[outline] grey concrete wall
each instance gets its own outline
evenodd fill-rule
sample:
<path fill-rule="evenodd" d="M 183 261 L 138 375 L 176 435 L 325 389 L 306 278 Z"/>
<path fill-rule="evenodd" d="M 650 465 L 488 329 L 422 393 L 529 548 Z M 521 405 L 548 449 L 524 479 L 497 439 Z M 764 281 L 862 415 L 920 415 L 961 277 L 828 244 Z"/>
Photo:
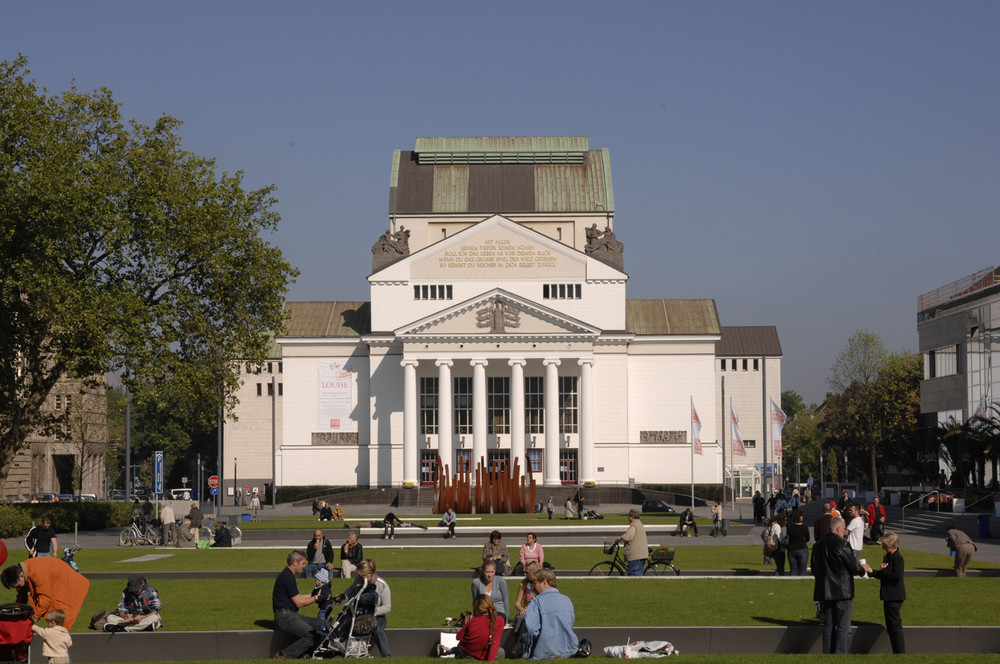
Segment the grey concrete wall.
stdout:
<path fill-rule="evenodd" d="M 263 630 L 248 631 L 200 632 L 159 631 L 152 633 L 74 633 L 71 654 L 74 663 L 267 659 L 291 641 L 285 634 Z M 578 637 L 592 640 L 595 655 L 602 655 L 604 647 L 639 640 L 666 640 L 674 644 L 681 654 L 756 654 L 787 653 L 820 654 L 823 631 L 817 626 L 727 627 L 665 627 L 582 627 L 577 629 Z M 1000 626 L 982 627 L 910 627 L 905 629 L 907 653 L 1000 653 Z M 389 629 L 388 636 L 393 656 L 427 656 L 432 653 L 441 631 L 434 629 Z M 888 654 L 892 651 L 882 626 L 865 625 L 854 628 L 850 652 L 860 654 Z M 40 639 L 32 641 L 32 660 L 42 661 Z"/>

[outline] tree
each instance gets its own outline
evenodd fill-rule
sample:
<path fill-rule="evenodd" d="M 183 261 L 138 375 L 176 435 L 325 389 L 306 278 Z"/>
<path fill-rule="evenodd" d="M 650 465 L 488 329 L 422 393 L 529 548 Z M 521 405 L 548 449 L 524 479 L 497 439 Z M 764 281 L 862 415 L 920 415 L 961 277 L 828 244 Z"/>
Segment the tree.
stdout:
<path fill-rule="evenodd" d="M 218 407 L 233 408 L 238 379 L 235 362 L 263 363 L 271 336 L 282 327 L 284 293 L 297 273 L 260 234 L 276 230 L 274 186 L 244 191 L 241 172 L 217 174 L 214 161 L 182 150 L 177 120 L 164 115 L 151 127 L 132 121 L 125 124 L 109 89 L 80 93 L 75 89 L 50 97 L 29 78 L 25 57 L 0 63 L 0 482 L 27 435 L 38 425 L 41 404 L 60 376 L 86 378 L 98 384 L 108 372 L 119 373 L 130 388 L 169 382 L 193 393 L 210 386 Z"/>
<path fill-rule="evenodd" d="M 794 391 L 790 390 L 785 390 L 781 392 L 781 407 L 789 420 L 794 420 L 798 414 L 806 411 L 807 407 L 804 401 L 800 395 Z"/>
<path fill-rule="evenodd" d="M 845 446 L 867 453 L 871 467 L 871 480 L 873 491 L 878 491 L 878 464 L 887 453 L 893 454 L 902 449 L 909 449 L 916 434 L 919 417 L 919 383 L 922 373 L 922 360 L 920 355 L 907 352 L 889 355 L 879 336 L 867 331 L 860 331 L 851 336 L 846 347 L 837 357 L 831 370 L 830 385 L 838 392 L 828 395 L 826 414 L 823 427 L 829 437 Z"/>
<path fill-rule="evenodd" d="M 801 460 L 802 473 L 814 475 L 820 482 L 820 457 L 825 439 L 820 427 L 823 417 L 823 411 L 815 406 L 806 407 L 799 396 L 793 392 L 782 392 L 782 406 L 783 410 L 788 406 L 795 413 L 794 417 L 789 414 L 789 420 L 783 430 L 783 451 L 786 459 Z M 798 403 L 793 399 L 786 399 L 786 393 L 798 398 Z"/>

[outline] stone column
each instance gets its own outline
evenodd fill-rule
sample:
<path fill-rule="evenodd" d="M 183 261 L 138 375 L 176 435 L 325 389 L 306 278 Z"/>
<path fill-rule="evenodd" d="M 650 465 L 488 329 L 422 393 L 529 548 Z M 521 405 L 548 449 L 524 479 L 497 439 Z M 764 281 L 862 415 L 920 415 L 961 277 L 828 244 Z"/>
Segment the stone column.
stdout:
<path fill-rule="evenodd" d="M 416 368 L 418 364 L 418 360 L 404 360 L 400 363 L 404 369 L 404 407 L 403 430 L 403 485 L 417 486 L 418 481 L 417 427 L 418 413 Z"/>
<path fill-rule="evenodd" d="M 580 430 L 580 460 L 580 481 L 585 484 L 596 483 L 596 473 L 594 427 L 593 366 L 594 361 L 591 357 L 578 360 L 580 368 L 580 402 L 579 406 Z"/>
<path fill-rule="evenodd" d="M 555 359 L 546 359 L 542 362 L 545 367 L 544 392 L 544 402 L 545 406 L 544 415 L 545 443 L 543 485 L 548 486 L 557 486 L 561 484 L 559 473 L 559 445 L 560 437 L 558 368 L 561 360 Z"/>
<path fill-rule="evenodd" d="M 437 360 L 435 363 L 438 368 L 438 443 L 439 453 L 443 466 L 439 469 L 442 474 L 445 470 L 444 465 L 448 466 L 449 475 L 453 476 L 456 469 L 453 450 L 453 413 L 451 367 L 454 363 L 450 360 Z"/>
<path fill-rule="evenodd" d="M 471 467 L 474 473 L 477 464 L 481 459 L 486 463 L 487 449 L 487 400 L 486 367 L 489 362 L 485 359 L 475 359 L 470 362 L 473 368 L 473 455 Z"/>
<path fill-rule="evenodd" d="M 524 367 L 527 362 L 523 359 L 512 359 L 507 362 L 511 368 L 510 420 L 511 464 L 518 460 L 520 461 L 520 467 L 524 476 L 528 475 L 527 461 L 525 457 L 525 437 L 524 422 L 525 410 L 524 403 L 525 399 L 524 388 Z"/>

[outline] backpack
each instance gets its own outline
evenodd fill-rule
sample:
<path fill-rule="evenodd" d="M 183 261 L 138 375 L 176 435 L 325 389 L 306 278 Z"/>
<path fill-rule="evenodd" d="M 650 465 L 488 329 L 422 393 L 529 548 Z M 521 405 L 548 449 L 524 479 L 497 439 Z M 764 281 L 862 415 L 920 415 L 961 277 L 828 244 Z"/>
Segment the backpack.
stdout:
<path fill-rule="evenodd" d="M 107 617 L 115 612 L 109 611 L 99 611 L 92 616 L 89 626 L 92 630 L 103 631 L 104 627 L 107 622 Z"/>

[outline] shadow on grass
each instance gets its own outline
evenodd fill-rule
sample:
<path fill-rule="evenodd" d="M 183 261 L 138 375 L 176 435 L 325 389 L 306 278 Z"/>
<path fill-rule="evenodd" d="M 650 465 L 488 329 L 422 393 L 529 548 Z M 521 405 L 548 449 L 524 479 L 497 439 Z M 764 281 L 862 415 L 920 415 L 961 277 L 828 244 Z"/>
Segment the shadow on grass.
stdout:
<path fill-rule="evenodd" d="M 263 629 L 272 630 L 277 630 L 277 626 L 274 620 L 261 619 L 255 620 L 253 624 Z"/>

